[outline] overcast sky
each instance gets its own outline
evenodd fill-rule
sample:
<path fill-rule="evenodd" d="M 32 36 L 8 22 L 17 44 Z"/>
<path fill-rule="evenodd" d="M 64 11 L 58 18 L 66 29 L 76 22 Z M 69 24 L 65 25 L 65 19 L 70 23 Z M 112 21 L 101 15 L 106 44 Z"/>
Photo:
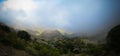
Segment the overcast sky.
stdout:
<path fill-rule="evenodd" d="M 79 34 L 93 35 L 100 34 L 106 32 L 114 26 L 118 24 L 119 24 L 120 20 L 119 15 L 120 15 L 119 10 L 120 6 L 120 1 L 118 0 L 0 0 L 0 21 L 12 26 L 12 27 L 17 28 L 31 28 L 33 29 L 38 28 L 49 29 L 62 29 L 73 32 Z"/>

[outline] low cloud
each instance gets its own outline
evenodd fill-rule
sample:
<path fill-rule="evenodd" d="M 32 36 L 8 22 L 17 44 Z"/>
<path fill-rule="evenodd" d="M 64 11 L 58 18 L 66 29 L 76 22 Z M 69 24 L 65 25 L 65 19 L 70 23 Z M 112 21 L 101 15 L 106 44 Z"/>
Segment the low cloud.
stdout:
<path fill-rule="evenodd" d="M 27 27 L 29 28 L 34 26 L 35 27 L 43 27 L 41 26 L 45 27 L 49 25 L 49 23 L 51 23 L 51 27 L 57 27 L 55 28 L 60 27 L 62 27 L 68 25 L 69 23 L 67 19 L 68 16 L 69 18 L 69 14 L 66 9 L 60 6 L 59 7 L 59 2 L 54 0 L 48 1 L 50 0 L 8 0 L 2 3 L 2 5 L 3 5 L 1 9 L 3 13 L 7 12 L 6 15 L 7 13 L 10 18 L 6 18 L 6 19 L 11 21 L 11 23 L 15 25 L 12 26 L 21 27 L 19 26 L 24 27 L 28 26 Z"/>
<path fill-rule="evenodd" d="M 19 28 L 36 29 L 64 29 L 70 31 L 75 32 L 79 34 L 82 32 L 82 33 L 89 34 L 94 34 L 94 33 L 103 31 L 107 29 L 113 25 L 113 21 L 118 21 L 110 18 L 114 17 L 112 13 L 115 11 L 116 7 L 114 4 L 117 4 L 112 1 L 98 0 L 72 0 L 68 1 L 62 0 L 7 0 L 0 3 L 0 21 L 4 22 L 15 28 Z"/>

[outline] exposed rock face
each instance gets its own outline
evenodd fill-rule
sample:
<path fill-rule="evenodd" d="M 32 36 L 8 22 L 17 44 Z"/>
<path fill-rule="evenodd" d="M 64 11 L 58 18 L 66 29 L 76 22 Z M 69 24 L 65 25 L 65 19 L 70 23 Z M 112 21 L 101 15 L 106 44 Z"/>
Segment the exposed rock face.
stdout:
<path fill-rule="evenodd" d="M 109 50 L 110 50 L 116 53 L 120 53 L 120 25 L 117 26 L 111 29 L 108 33 L 107 39 L 107 43 Z"/>
<path fill-rule="evenodd" d="M 59 31 L 55 30 L 48 30 L 46 31 L 45 31 L 40 35 L 40 39 L 49 40 L 56 40 L 63 37 L 61 33 Z"/>

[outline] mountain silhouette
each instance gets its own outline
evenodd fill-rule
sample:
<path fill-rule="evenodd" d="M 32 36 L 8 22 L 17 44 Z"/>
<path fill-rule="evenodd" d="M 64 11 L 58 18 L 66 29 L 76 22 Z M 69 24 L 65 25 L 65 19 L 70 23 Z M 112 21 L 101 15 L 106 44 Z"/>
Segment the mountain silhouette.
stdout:
<path fill-rule="evenodd" d="M 40 39 L 49 40 L 56 40 L 64 37 L 63 36 L 58 30 L 47 30 L 43 32 L 42 32 L 40 36 Z"/>

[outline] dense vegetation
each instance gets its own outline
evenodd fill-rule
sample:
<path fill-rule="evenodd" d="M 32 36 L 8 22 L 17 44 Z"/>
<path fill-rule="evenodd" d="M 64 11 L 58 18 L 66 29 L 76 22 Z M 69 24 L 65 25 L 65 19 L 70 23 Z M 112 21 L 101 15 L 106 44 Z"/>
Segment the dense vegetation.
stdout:
<path fill-rule="evenodd" d="M 64 36 L 64 38 L 63 39 L 59 39 L 55 41 L 53 40 L 51 41 L 47 41 L 42 39 L 40 40 L 39 38 L 39 43 L 37 39 L 30 39 L 30 34 L 28 32 L 21 30 L 23 31 L 17 31 L 13 30 L 6 26 L 2 25 L 0 25 L 0 43 L 1 43 L 8 46 L 14 47 L 14 48 L 23 50 L 27 52 L 33 56 L 73 56 L 77 55 L 78 56 L 107 56 L 107 47 L 105 43 L 95 43 L 91 41 L 86 37 L 79 37 L 69 38 Z M 1 27 L 5 26 L 4 27 L 4 28 Z"/>

